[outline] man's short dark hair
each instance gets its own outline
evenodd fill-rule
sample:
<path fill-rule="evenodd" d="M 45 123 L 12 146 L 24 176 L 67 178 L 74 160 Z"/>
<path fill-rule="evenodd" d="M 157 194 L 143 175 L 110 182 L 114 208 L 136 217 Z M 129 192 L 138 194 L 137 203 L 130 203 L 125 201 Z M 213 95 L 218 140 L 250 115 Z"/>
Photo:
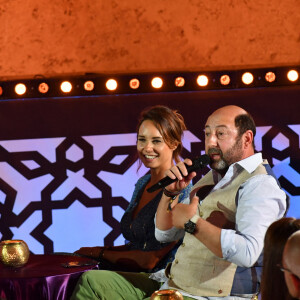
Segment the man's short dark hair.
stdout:
<path fill-rule="evenodd" d="M 252 145 L 255 150 L 254 137 L 256 133 L 256 128 L 255 123 L 251 115 L 247 113 L 248 114 L 241 114 L 235 117 L 235 126 L 237 127 L 238 131 L 238 136 L 241 137 L 247 130 L 251 130 L 253 133 L 253 140 Z"/>

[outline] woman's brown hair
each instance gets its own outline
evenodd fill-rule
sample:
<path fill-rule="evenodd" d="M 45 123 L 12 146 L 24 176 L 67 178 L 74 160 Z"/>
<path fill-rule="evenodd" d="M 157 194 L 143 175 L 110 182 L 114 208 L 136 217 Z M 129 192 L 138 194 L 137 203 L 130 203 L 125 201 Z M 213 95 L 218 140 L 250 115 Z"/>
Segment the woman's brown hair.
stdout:
<path fill-rule="evenodd" d="M 283 218 L 276 221 L 270 225 L 266 233 L 264 244 L 264 250 L 263 267 L 261 283 L 261 300 L 284 300 L 293 299 L 289 295 L 287 287 L 285 283 L 284 275 L 278 266 L 282 260 L 282 255 L 285 244 L 290 235 L 299 230 L 300 230 L 300 219 L 290 218 Z"/>

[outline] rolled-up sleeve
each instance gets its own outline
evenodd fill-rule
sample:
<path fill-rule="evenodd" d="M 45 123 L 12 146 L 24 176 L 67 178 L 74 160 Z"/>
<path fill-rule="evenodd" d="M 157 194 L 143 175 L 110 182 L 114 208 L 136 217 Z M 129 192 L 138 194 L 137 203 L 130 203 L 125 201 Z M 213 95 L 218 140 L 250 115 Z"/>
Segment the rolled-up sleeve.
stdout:
<path fill-rule="evenodd" d="M 184 236 L 185 232 L 184 230 L 176 228 L 177 227 L 172 227 L 171 229 L 164 231 L 160 230 L 157 228 L 155 228 L 155 236 L 158 241 L 163 242 L 169 242 L 181 239 Z"/>
<path fill-rule="evenodd" d="M 238 203 L 236 217 L 236 230 L 232 230 L 222 229 L 221 234 L 221 245 L 223 258 L 242 267 L 251 267 L 257 260 L 263 248 L 265 234 L 268 227 L 276 220 L 282 217 L 286 209 L 286 194 L 281 190 L 276 181 L 271 175 L 258 175 L 251 178 L 242 185 L 239 191 Z"/>

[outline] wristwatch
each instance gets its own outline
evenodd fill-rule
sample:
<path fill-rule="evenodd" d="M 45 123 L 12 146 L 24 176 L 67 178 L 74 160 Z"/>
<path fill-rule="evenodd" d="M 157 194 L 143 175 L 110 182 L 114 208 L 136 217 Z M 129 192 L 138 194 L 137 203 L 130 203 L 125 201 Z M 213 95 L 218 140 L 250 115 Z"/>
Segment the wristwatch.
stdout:
<path fill-rule="evenodd" d="M 200 217 L 200 216 L 196 214 L 196 215 L 193 216 L 189 221 L 184 224 L 184 230 L 189 233 L 192 234 L 194 233 L 196 229 L 196 225 L 198 220 Z"/>

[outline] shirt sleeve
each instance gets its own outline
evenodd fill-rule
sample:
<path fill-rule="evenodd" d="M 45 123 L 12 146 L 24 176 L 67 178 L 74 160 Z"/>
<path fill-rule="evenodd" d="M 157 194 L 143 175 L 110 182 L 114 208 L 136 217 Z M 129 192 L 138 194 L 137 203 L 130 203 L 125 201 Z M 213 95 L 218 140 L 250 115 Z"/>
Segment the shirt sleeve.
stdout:
<path fill-rule="evenodd" d="M 222 229 L 221 234 L 221 245 L 223 258 L 242 267 L 251 267 L 257 260 L 263 249 L 264 239 L 267 228 L 275 221 L 283 216 L 286 209 L 286 195 L 283 190 L 279 187 L 276 181 L 272 176 L 263 174 L 252 177 L 243 184 L 239 190 L 238 203 L 236 217 L 236 230 L 232 230 Z"/>

